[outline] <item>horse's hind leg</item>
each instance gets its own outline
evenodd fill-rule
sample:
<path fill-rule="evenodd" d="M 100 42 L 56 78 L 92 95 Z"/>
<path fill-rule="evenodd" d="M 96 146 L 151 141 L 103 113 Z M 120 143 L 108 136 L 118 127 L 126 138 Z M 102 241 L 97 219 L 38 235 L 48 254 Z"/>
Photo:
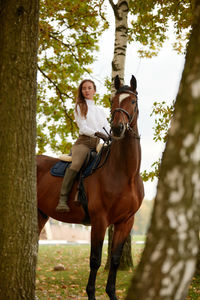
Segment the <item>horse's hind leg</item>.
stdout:
<path fill-rule="evenodd" d="M 49 218 L 48 216 L 43 213 L 39 208 L 38 211 L 38 234 L 39 236 L 42 230 Z"/>
<path fill-rule="evenodd" d="M 115 292 L 116 288 L 115 289 L 117 271 L 120 263 L 120 260 L 124 244 L 132 228 L 134 217 L 130 218 L 125 222 L 118 224 L 114 226 L 114 231 L 112 243 L 111 257 L 110 268 L 107 282 L 106 291 L 110 299 L 111 300 L 117 300 L 117 297 Z"/>
<path fill-rule="evenodd" d="M 91 242 L 90 263 L 90 273 L 88 282 L 86 290 L 88 296 L 88 300 L 95 300 L 95 284 L 97 272 L 101 264 L 102 250 L 103 242 L 107 226 L 101 219 L 98 223 L 97 218 L 94 225 L 92 225 L 91 234 Z"/>

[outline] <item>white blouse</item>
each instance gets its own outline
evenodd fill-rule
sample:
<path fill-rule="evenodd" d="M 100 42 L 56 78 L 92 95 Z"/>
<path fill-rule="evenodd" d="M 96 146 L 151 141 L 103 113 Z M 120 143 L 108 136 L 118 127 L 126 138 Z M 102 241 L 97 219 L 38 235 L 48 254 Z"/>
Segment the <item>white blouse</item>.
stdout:
<path fill-rule="evenodd" d="M 79 134 L 84 135 L 82 134 L 93 137 L 96 131 L 106 134 L 105 130 L 102 128 L 105 127 L 108 133 L 109 131 L 110 133 L 110 125 L 107 120 L 106 113 L 103 107 L 96 105 L 94 101 L 92 100 L 86 100 L 88 108 L 87 114 L 85 119 L 81 114 L 79 105 L 78 107 L 77 105 L 77 114 L 75 110 L 75 120 L 79 128 Z"/>

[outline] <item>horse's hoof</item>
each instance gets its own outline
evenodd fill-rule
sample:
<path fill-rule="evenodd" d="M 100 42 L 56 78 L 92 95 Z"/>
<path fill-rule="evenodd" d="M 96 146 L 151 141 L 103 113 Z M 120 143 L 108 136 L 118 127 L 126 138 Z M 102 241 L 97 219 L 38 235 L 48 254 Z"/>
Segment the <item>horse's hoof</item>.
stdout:
<path fill-rule="evenodd" d="M 106 291 L 110 300 L 118 300 L 118 299 L 115 293 L 111 292 L 113 293 L 111 293 L 107 291 Z"/>

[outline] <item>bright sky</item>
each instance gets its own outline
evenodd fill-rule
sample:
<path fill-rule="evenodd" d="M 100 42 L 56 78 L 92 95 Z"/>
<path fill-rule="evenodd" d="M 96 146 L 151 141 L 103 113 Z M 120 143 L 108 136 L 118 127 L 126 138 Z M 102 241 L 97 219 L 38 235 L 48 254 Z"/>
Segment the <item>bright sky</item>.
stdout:
<path fill-rule="evenodd" d="M 125 72 L 125 84 L 129 84 L 132 74 L 136 77 L 138 85 L 139 101 L 139 109 L 140 113 L 139 120 L 139 131 L 141 136 L 142 160 L 141 171 L 146 170 L 144 169 L 150 170 L 151 165 L 161 156 L 164 149 L 163 144 L 153 141 L 153 129 L 154 123 L 153 118 L 149 116 L 152 111 L 152 106 L 155 101 L 160 102 L 165 101 L 170 104 L 176 97 L 184 64 L 184 55 L 178 55 L 172 48 L 172 41 L 174 37 L 172 33 L 170 33 L 170 39 L 165 44 L 158 56 L 150 59 L 140 59 L 137 54 L 136 50 L 137 46 L 136 44 L 129 45 L 127 51 L 127 56 Z M 103 94 L 104 90 L 104 78 L 107 76 L 111 77 L 111 62 L 113 57 L 114 37 L 114 26 L 113 25 L 102 37 L 100 41 L 100 50 L 97 54 L 97 61 L 92 66 L 93 73 L 91 78 L 95 80 L 98 93 Z M 156 194 L 156 189 L 157 181 L 145 183 L 145 198 L 149 200 L 153 199 Z"/>

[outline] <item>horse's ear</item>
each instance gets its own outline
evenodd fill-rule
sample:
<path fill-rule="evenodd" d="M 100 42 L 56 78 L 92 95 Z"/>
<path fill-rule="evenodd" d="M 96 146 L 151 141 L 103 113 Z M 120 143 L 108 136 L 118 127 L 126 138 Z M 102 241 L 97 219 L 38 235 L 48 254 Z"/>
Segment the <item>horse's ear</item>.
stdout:
<path fill-rule="evenodd" d="M 135 77 L 134 76 L 133 74 L 130 82 L 131 87 L 133 91 L 136 91 L 137 87 L 137 82 Z"/>
<path fill-rule="evenodd" d="M 121 84 L 119 76 L 117 75 L 114 80 L 114 85 L 116 90 L 118 90 L 120 88 Z"/>

